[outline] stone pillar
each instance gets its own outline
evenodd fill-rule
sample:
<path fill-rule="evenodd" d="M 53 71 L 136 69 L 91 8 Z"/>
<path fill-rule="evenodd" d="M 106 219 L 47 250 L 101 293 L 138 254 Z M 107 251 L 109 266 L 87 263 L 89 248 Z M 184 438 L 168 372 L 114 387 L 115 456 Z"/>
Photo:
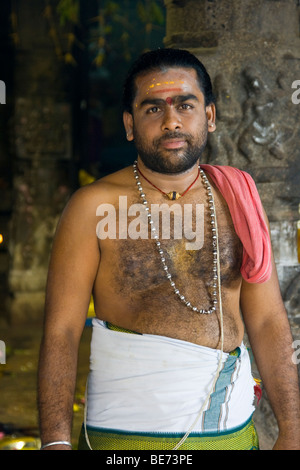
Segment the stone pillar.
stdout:
<path fill-rule="evenodd" d="M 270 222 L 273 247 L 278 270 L 282 293 L 295 339 L 300 339 L 300 267 L 297 256 L 297 221 L 300 217 L 298 210 L 300 199 L 300 135 L 299 131 L 300 113 L 299 93 L 295 88 L 300 77 L 299 2 L 294 0 L 165 0 L 167 18 L 165 46 L 188 49 L 203 61 L 212 77 L 217 103 L 217 131 L 209 135 L 208 150 L 204 158 L 207 163 L 235 166 L 248 172 L 254 177 Z"/>
<path fill-rule="evenodd" d="M 13 82 L 12 78 L 13 60 L 13 49 L 10 36 L 9 19 L 11 14 L 9 2 L 4 2 L 1 7 L 0 24 L 0 124 L 0 331 L 2 321 L 7 321 L 8 315 L 6 305 L 7 301 L 9 260 L 10 260 L 8 248 L 9 234 L 9 224 L 12 208 L 12 170 L 9 137 L 9 128 L 8 124 L 11 118 L 13 105 L 12 100 L 12 90 Z"/>
<path fill-rule="evenodd" d="M 12 124 L 13 160 L 13 211 L 11 223 L 10 242 L 11 265 L 9 275 L 9 287 L 11 295 L 10 314 L 13 323 L 41 319 L 43 312 L 45 287 L 50 249 L 57 221 L 70 193 L 70 178 L 72 162 L 71 133 L 71 114 L 64 80 L 67 75 L 62 62 L 57 56 L 53 41 L 53 25 L 49 24 L 45 11 L 46 2 L 31 0 L 30 5 L 22 1 L 14 2 L 15 33 L 16 41 L 14 77 L 15 84 L 14 113 Z"/>

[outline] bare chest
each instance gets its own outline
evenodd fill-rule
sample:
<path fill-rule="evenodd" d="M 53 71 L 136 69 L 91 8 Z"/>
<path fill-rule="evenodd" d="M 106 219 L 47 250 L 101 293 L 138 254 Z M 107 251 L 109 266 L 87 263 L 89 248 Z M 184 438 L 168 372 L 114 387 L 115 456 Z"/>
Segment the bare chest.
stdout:
<path fill-rule="evenodd" d="M 113 279 L 120 289 L 142 292 L 149 288 L 152 292 L 167 281 L 166 273 L 171 273 L 173 280 L 191 288 L 198 289 L 211 284 L 214 262 L 214 235 L 204 203 L 166 204 L 151 204 L 151 224 L 143 206 L 135 202 L 129 206 L 126 198 L 119 198 L 119 205 L 118 210 L 113 212 L 110 217 L 103 217 L 97 229 L 101 250 L 101 264 L 117 266 L 119 268 L 111 271 Z M 219 251 L 222 285 L 229 288 L 239 279 L 242 256 L 242 245 L 235 232 L 228 209 L 223 204 L 218 204 L 218 231 Z"/>
<path fill-rule="evenodd" d="M 214 250 L 211 226 L 205 191 L 201 192 L 194 197 L 188 197 L 178 203 L 166 203 L 156 198 L 154 193 L 150 193 L 151 225 L 145 209 L 136 197 L 119 197 L 109 215 L 109 207 L 102 213 L 97 229 L 101 254 L 101 262 L 96 282 L 98 313 L 99 317 L 123 327 L 144 333 L 158 334 L 181 339 L 216 348 L 219 343 L 220 324 L 217 312 L 211 315 L 201 315 L 190 313 L 175 295 L 166 272 L 171 274 L 173 280 L 180 291 L 192 304 L 205 309 L 210 306 L 213 282 Z M 221 270 L 222 296 L 224 311 L 224 324 L 228 351 L 237 346 L 242 334 L 242 326 L 239 319 L 239 288 L 241 280 L 240 270 L 242 261 L 242 245 L 235 232 L 228 207 L 216 191 L 215 197 L 218 226 L 219 254 Z M 157 240 L 160 244 L 158 251 Z"/>

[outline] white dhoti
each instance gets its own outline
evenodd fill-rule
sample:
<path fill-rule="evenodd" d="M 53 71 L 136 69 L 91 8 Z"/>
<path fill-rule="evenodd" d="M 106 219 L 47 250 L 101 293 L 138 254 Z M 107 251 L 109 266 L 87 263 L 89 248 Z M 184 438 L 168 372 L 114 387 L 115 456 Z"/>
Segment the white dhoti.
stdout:
<path fill-rule="evenodd" d="M 87 407 L 87 427 L 125 431 L 160 433 L 185 433 L 197 416 L 211 388 L 218 366 L 220 351 L 183 341 L 162 336 L 143 334 L 129 334 L 108 329 L 105 322 L 93 318 L 93 332 L 91 345 L 90 372 L 88 382 Z M 214 390 L 193 431 L 198 433 L 227 431 L 240 426 L 249 420 L 254 410 L 254 380 L 251 373 L 251 366 L 247 348 L 242 344 L 233 354 L 223 353 L 221 372 L 215 385 Z"/>

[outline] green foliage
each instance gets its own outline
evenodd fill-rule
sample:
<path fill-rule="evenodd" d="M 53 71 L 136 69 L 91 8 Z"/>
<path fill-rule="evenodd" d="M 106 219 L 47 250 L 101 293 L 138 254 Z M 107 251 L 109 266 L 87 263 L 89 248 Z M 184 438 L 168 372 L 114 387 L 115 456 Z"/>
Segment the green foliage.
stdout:
<path fill-rule="evenodd" d="M 154 31 L 162 30 L 164 23 L 164 11 L 163 0 L 140 0 L 136 1 L 126 0 L 121 1 L 105 0 L 98 0 L 98 15 L 89 19 L 89 44 L 87 44 L 90 56 L 93 56 L 93 64 L 97 67 L 103 67 L 104 63 L 113 50 L 114 55 L 118 50 L 118 56 L 128 62 L 136 52 L 137 43 L 140 45 L 142 50 L 151 47 L 151 39 Z M 61 26 L 65 27 L 69 25 L 80 25 L 80 20 L 79 15 L 80 7 L 85 8 L 84 2 L 88 0 L 59 0 L 56 11 L 58 15 Z"/>
<path fill-rule="evenodd" d="M 80 0 L 60 0 L 58 3 L 57 8 L 57 12 L 59 16 L 60 20 L 60 24 L 63 26 L 67 24 L 68 23 L 74 24 L 78 24 L 79 22 L 79 4 Z"/>
<path fill-rule="evenodd" d="M 142 1 L 141 0 L 137 2 L 137 12 L 140 19 L 144 24 L 156 24 L 163 25 L 164 21 L 164 16 L 161 8 L 158 4 L 157 2 L 153 1 L 146 0 Z"/>

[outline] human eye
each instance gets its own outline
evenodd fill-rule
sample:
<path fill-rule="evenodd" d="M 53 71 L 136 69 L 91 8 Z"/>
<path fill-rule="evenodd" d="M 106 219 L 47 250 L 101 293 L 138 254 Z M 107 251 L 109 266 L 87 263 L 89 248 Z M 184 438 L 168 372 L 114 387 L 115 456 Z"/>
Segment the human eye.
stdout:
<path fill-rule="evenodd" d="M 155 114 L 159 112 L 160 110 L 160 108 L 156 106 L 154 106 L 152 107 L 147 109 L 147 114 Z"/>
<path fill-rule="evenodd" d="M 190 110 L 194 108 L 194 106 L 192 104 L 188 103 L 182 103 L 179 107 L 179 109 L 184 110 Z"/>

